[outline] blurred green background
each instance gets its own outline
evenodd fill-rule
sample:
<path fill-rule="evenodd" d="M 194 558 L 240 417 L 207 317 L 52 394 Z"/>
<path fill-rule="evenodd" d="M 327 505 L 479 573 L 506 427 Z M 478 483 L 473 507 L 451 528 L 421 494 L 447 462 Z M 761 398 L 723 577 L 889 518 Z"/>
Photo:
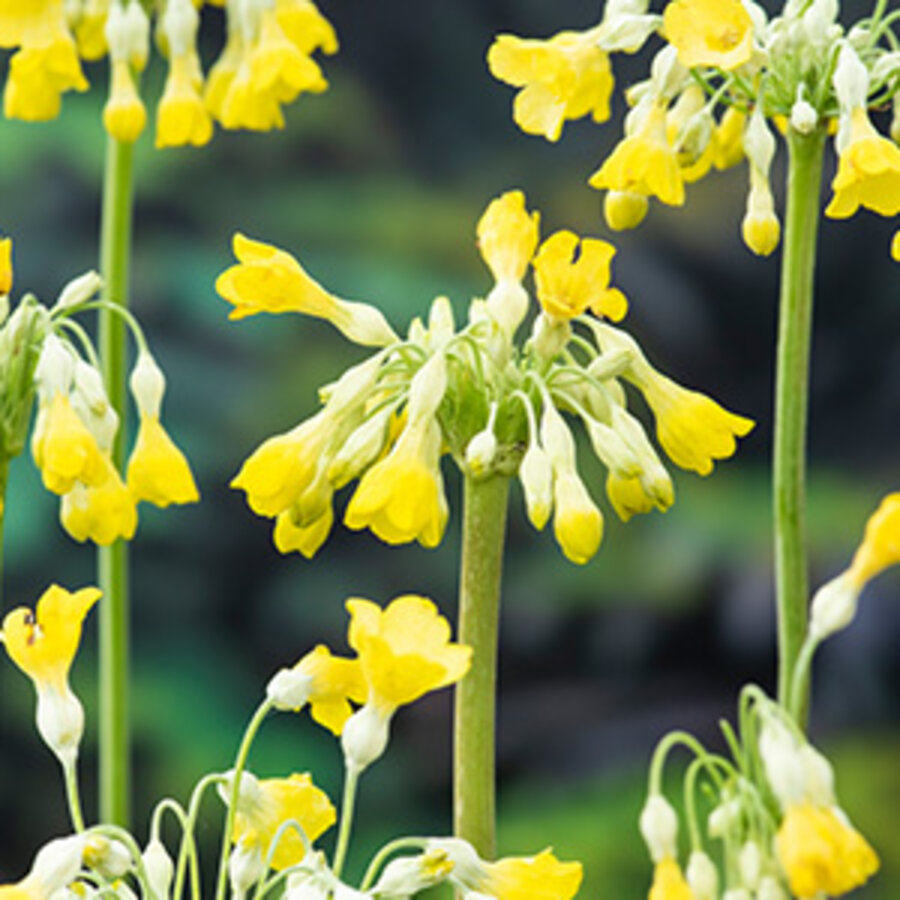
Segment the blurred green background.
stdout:
<path fill-rule="evenodd" d="M 596 22 L 595 0 L 393 0 L 359 3 L 322 2 L 341 39 L 341 53 L 323 63 L 332 88 L 289 107 L 285 132 L 262 135 L 219 133 L 207 148 L 155 151 L 146 134 L 138 144 L 133 306 L 170 381 L 164 420 L 194 464 L 204 502 L 182 510 L 143 509 L 133 552 L 135 825 L 143 835 L 152 804 L 166 793 L 184 800 L 202 772 L 229 767 L 241 732 L 269 676 L 321 640 L 345 652 L 343 598 L 359 594 L 383 603 L 401 592 L 425 592 L 453 615 L 458 553 L 459 484 L 447 469 L 452 521 L 440 549 L 386 548 L 370 535 L 337 529 L 313 563 L 274 551 L 268 522 L 255 517 L 228 484 L 243 458 L 263 439 L 298 422 L 316 407 L 316 388 L 361 356 L 323 323 L 288 316 L 229 323 L 212 283 L 231 260 L 229 240 L 236 229 L 294 251 L 314 276 L 340 296 L 372 301 L 400 331 L 439 294 L 448 294 L 460 318 L 470 298 L 491 287 L 475 246 L 475 224 L 488 199 L 511 187 L 524 188 L 546 234 L 563 227 L 610 239 L 587 178 L 619 137 L 623 101 L 616 95 L 614 124 L 570 123 L 556 146 L 518 132 L 511 120 L 512 90 L 489 77 L 483 56 L 498 31 L 539 37 Z M 607 507 L 605 544 L 591 564 L 577 569 L 525 520 L 520 492 L 513 493 L 504 599 L 499 725 L 501 850 L 531 854 L 552 843 L 560 857 L 585 862 L 584 896 L 641 897 L 651 870 L 636 829 L 650 752 L 665 731 L 682 726 L 719 748 L 717 719 L 732 717 L 738 690 L 748 679 L 772 688 L 774 656 L 768 474 L 778 258 L 756 260 L 739 241 L 747 174 L 742 167 L 692 186 L 684 209 L 654 208 L 639 231 L 616 237 L 615 280 L 633 302 L 627 325 L 662 370 L 759 422 L 736 456 L 707 479 L 677 472 L 675 507 L 622 526 Z M 900 282 L 887 250 L 893 223 L 863 213 L 848 222 L 822 222 L 811 410 L 810 534 L 814 585 L 845 566 L 879 497 L 896 486 L 900 437 Z M 883 872 L 863 893 L 874 900 L 900 897 L 900 846 L 894 817 L 900 801 L 899 578 L 890 573 L 868 588 L 855 625 L 824 649 L 816 666 L 813 734 L 836 763 L 841 802 L 883 855 Z M 67 279 L 95 265 L 103 143 L 99 122 L 106 77 L 103 66 L 91 68 L 92 92 L 66 98 L 61 119 L 43 125 L 0 122 L 0 229 L 15 239 L 16 297 L 30 289 L 49 302 Z M 399 713 L 390 752 L 363 781 L 352 864 L 357 870 L 373 846 L 400 833 L 446 833 L 449 823 L 450 697 L 445 691 Z M 22 876 L 37 846 L 68 828 L 56 763 L 35 735 L 31 687 L 6 664 L 0 672 L 0 883 Z M 5 608 L 32 603 L 51 580 L 73 588 L 93 581 L 93 552 L 69 541 L 27 455 L 14 463 L 7 506 Z M 302 717 L 281 716 L 266 724 L 251 763 L 261 776 L 311 770 L 334 798 L 340 790 L 339 754 L 331 738 Z M 95 629 L 90 622 L 72 682 L 88 708 L 82 783 L 90 817 L 95 807 Z M 222 40 L 221 12 L 204 12 L 203 59 L 214 59 Z M 646 56 L 613 61 L 620 84 L 644 77 Z M 209 848 L 219 815 L 214 798 L 199 839 Z M 157 61 L 145 81 L 148 95 L 158 97 L 165 71 Z M 603 473 L 583 455 L 594 493 L 602 503 Z M 782 196 L 783 149 L 775 189 Z"/>

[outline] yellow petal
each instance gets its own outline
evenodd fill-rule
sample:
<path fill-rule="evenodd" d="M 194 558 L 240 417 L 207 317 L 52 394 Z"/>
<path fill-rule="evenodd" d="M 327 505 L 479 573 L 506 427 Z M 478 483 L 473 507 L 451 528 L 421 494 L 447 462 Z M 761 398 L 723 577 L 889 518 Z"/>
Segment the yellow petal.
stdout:
<path fill-rule="evenodd" d="M 159 507 L 196 502 L 200 498 L 187 460 L 165 431 L 156 417 L 146 416 L 141 418 L 137 439 L 127 469 L 127 483 L 135 502 L 148 501 Z"/>

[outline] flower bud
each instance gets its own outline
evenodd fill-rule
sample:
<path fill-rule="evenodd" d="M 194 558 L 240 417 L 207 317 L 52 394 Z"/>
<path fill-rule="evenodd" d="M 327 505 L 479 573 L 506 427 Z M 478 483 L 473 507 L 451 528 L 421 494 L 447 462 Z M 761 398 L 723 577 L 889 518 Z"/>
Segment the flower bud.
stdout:
<path fill-rule="evenodd" d="M 736 797 L 732 797 L 716 806 L 709 814 L 707 822 L 707 829 L 711 838 L 723 839 L 732 830 L 741 823 L 742 807 L 740 800 Z"/>
<path fill-rule="evenodd" d="M 691 853 L 685 873 L 688 884 L 693 892 L 694 900 L 717 900 L 718 894 L 718 872 L 711 858 L 702 851 L 695 851 Z"/>
<path fill-rule="evenodd" d="M 788 896 L 777 880 L 773 876 L 769 875 L 762 878 L 756 893 L 756 900 L 788 900 Z"/>
<path fill-rule="evenodd" d="M 408 425 L 419 424 L 425 419 L 431 418 L 436 412 L 443 398 L 447 385 L 446 359 L 442 353 L 436 353 L 429 358 L 413 377 L 410 385 L 408 405 Z"/>
<path fill-rule="evenodd" d="M 429 313 L 429 321 L 428 334 L 432 348 L 438 348 L 444 345 L 455 333 L 455 325 L 452 307 L 449 300 L 446 296 L 438 296 L 432 303 Z"/>
<path fill-rule="evenodd" d="M 620 231 L 632 229 L 638 226 L 645 218 L 649 207 L 648 197 L 645 195 L 629 191 L 617 191 L 611 190 L 606 193 L 604 201 L 604 217 L 608 226 L 615 231 Z"/>
<path fill-rule="evenodd" d="M 308 702 L 312 689 L 314 680 L 312 676 L 295 668 L 283 668 L 273 676 L 267 684 L 266 693 L 267 697 L 273 704 L 276 709 L 283 711 L 299 711 Z"/>
<path fill-rule="evenodd" d="M 388 863 L 372 890 L 372 894 L 380 898 L 407 898 L 417 894 L 444 881 L 455 869 L 454 863 L 444 849 L 433 848 L 420 855 L 397 858 Z"/>
<path fill-rule="evenodd" d="M 817 643 L 848 626 L 856 616 L 860 589 L 850 572 L 846 571 L 819 588 L 812 600 L 809 625 L 809 635 Z"/>
<path fill-rule="evenodd" d="M 723 895 L 722 900 L 753 900 L 751 893 L 743 887 L 736 888 L 727 889 Z"/>
<path fill-rule="evenodd" d="M 759 881 L 762 870 L 762 858 L 759 846 L 755 841 L 750 840 L 744 843 L 739 852 L 738 861 L 740 874 L 743 886 L 751 890 L 755 889 Z"/>
<path fill-rule="evenodd" d="M 174 875 L 174 864 L 165 847 L 158 838 L 153 838 L 147 845 L 143 853 L 142 858 L 147 875 L 149 886 L 155 896 L 155 900 L 168 900 L 170 890 Z"/>
<path fill-rule="evenodd" d="M 65 310 L 79 305 L 89 300 L 99 292 L 103 283 L 101 276 L 95 271 L 91 270 L 69 281 L 63 288 L 59 295 L 54 308 L 57 311 Z"/>
<path fill-rule="evenodd" d="M 28 876 L 28 880 L 36 882 L 39 888 L 35 893 L 40 896 L 49 897 L 72 882 L 77 877 L 82 865 L 82 857 L 86 840 L 85 835 L 75 835 L 51 840 L 37 853 Z"/>
<path fill-rule="evenodd" d="M 519 477 L 524 492 L 528 517 L 534 527 L 540 531 L 546 525 L 552 509 L 553 495 L 553 474 L 550 458 L 537 442 L 531 442 L 520 464 Z"/>
<path fill-rule="evenodd" d="M 129 386 L 139 411 L 141 417 L 159 418 L 161 410 L 161 405 L 166 385 L 165 377 L 152 355 L 147 350 L 142 350 L 139 355 L 129 379 Z"/>
<path fill-rule="evenodd" d="M 677 848 L 676 844 L 678 823 L 675 811 L 669 802 L 658 792 L 648 797 L 640 816 L 639 827 L 653 862 L 657 863 L 666 857 L 675 857 Z"/>
<path fill-rule="evenodd" d="M 867 98 L 869 86 L 869 76 L 868 71 L 855 51 L 848 43 L 844 43 L 841 48 L 833 78 L 833 83 L 840 106 L 841 112 L 845 114 L 854 109 L 863 108 L 867 105 Z"/>
<path fill-rule="evenodd" d="M 535 351 L 538 356 L 546 360 L 552 360 L 562 352 L 571 337 L 571 327 L 568 320 L 552 317 L 543 312 L 537 316 L 534 322 L 531 340 Z"/>
<path fill-rule="evenodd" d="M 485 876 L 485 864 L 471 845 L 462 838 L 435 838 L 428 840 L 426 852 L 443 852 L 446 856 L 447 860 L 453 864 L 453 872 L 454 880 L 460 884 L 468 886 L 482 883 Z"/>
<path fill-rule="evenodd" d="M 54 334 L 50 333 L 45 338 L 35 370 L 35 378 L 42 394 L 51 397 L 57 392 L 68 394 L 72 383 L 75 363 L 73 354 L 66 344 Z"/>
<path fill-rule="evenodd" d="M 384 447 L 389 420 L 394 413 L 395 407 L 385 407 L 358 426 L 338 449 L 334 457 L 329 463 L 326 476 L 335 489 L 339 489 L 358 476 L 371 465 Z"/>
<path fill-rule="evenodd" d="M 242 898 L 266 873 L 265 863 L 262 857 L 259 842 L 252 841 L 242 841 L 235 845 L 230 856 L 228 866 L 229 878 L 234 898 Z"/>
<path fill-rule="evenodd" d="M 358 774 L 382 756 L 388 743 L 390 719 L 379 712 L 374 705 L 367 703 L 348 719 L 341 735 L 341 742 L 346 766 L 349 772 Z"/>
<path fill-rule="evenodd" d="M 37 693 L 36 723 L 38 731 L 44 741 L 57 757 L 64 768 L 73 766 L 77 757 L 78 751 L 84 728 L 84 715 L 81 702 L 66 684 L 62 691 L 53 686 L 42 687 Z"/>
<path fill-rule="evenodd" d="M 83 852 L 83 863 L 97 872 L 104 878 L 111 881 L 122 877 L 134 868 L 131 854 L 127 847 L 120 841 L 110 839 L 102 835 L 93 835 L 88 839 Z"/>

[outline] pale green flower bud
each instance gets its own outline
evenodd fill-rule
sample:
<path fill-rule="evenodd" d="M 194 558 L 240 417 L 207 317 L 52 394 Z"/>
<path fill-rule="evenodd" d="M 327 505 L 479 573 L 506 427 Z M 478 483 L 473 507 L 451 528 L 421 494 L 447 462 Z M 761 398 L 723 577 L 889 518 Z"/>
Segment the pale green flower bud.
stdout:
<path fill-rule="evenodd" d="M 536 530 L 542 530 L 548 521 L 552 509 L 553 497 L 553 472 L 549 457 L 537 442 L 531 442 L 520 464 L 519 477 L 524 493 L 528 518 Z"/>
<path fill-rule="evenodd" d="M 454 863 L 449 857 L 447 851 L 437 848 L 433 848 L 417 856 L 397 858 L 388 863 L 375 885 L 371 888 L 371 893 L 383 900 L 404 900 L 444 881 L 454 869 Z"/>
<path fill-rule="evenodd" d="M 373 387 L 379 373 L 383 358 L 382 354 L 378 353 L 345 371 L 337 381 L 321 387 L 319 391 L 320 400 L 325 403 L 328 415 L 334 418 L 340 417 L 349 410 L 363 403 Z"/>
<path fill-rule="evenodd" d="M 861 586 L 848 570 L 819 588 L 812 599 L 809 624 L 809 635 L 817 643 L 848 626 L 853 620 L 856 614 Z"/>
<path fill-rule="evenodd" d="M 438 296 L 432 303 L 429 314 L 429 321 L 428 334 L 432 348 L 437 349 L 444 345 L 455 334 L 455 323 L 451 304 L 447 296 Z"/>
<path fill-rule="evenodd" d="M 510 339 L 527 314 L 529 303 L 529 295 L 521 283 L 513 278 L 503 278 L 496 282 L 485 300 L 487 310 L 490 316 Z"/>
<path fill-rule="evenodd" d="M 101 276 L 95 271 L 91 270 L 71 280 L 65 285 L 60 293 L 53 310 L 60 311 L 77 306 L 89 300 L 97 294 L 101 288 L 103 283 Z"/>
<path fill-rule="evenodd" d="M 782 808 L 801 801 L 805 797 L 807 781 L 803 758 L 799 752 L 800 745 L 797 739 L 783 723 L 773 714 L 764 715 L 759 740 L 759 752 L 762 759 L 767 779 Z"/>
<path fill-rule="evenodd" d="M 549 397 L 546 396 L 540 422 L 540 437 L 541 443 L 549 458 L 554 474 L 575 469 L 575 443 L 571 433 L 562 416 L 553 404 Z"/>
<path fill-rule="evenodd" d="M 722 900 L 753 900 L 751 893 L 743 887 L 739 887 L 737 888 L 732 888 L 725 891 Z"/>
<path fill-rule="evenodd" d="M 233 849 L 229 858 L 228 870 L 230 883 L 233 894 L 233 900 L 238 900 L 246 895 L 266 874 L 266 867 L 258 841 L 240 841 Z"/>
<path fill-rule="evenodd" d="M 472 474 L 477 478 L 485 477 L 490 472 L 490 468 L 497 454 L 498 443 L 493 430 L 497 412 L 497 404 L 492 402 L 487 424 L 482 431 L 473 436 L 466 448 L 465 457 L 466 463 Z"/>
<path fill-rule="evenodd" d="M 314 680 L 312 676 L 304 673 L 295 667 L 280 669 L 269 681 L 266 688 L 266 696 L 273 704 L 275 708 L 281 711 L 297 711 L 303 708 L 308 701 L 312 691 Z"/>
<path fill-rule="evenodd" d="M 742 885 L 750 890 L 755 889 L 759 881 L 762 871 L 762 856 L 759 845 L 751 840 L 744 843 L 739 852 L 738 862 Z"/>
<path fill-rule="evenodd" d="M 595 453 L 607 468 L 617 476 L 621 478 L 629 478 L 639 476 L 641 472 L 641 464 L 631 449 L 618 433 L 612 428 L 594 419 L 586 418 L 585 422 L 590 440 Z"/>
<path fill-rule="evenodd" d="M 629 53 L 636 53 L 660 25 L 662 17 L 647 14 L 649 4 L 648 0 L 608 0 L 604 10 L 603 20 L 595 32 L 597 45 L 607 52 L 616 52 L 623 51 Z"/>
<path fill-rule="evenodd" d="M 340 447 L 328 466 L 327 477 L 336 489 L 343 487 L 372 464 L 384 447 L 389 420 L 394 411 L 394 407 L 387 407 L 372 416 L 355 429 Z"/>
<path fill-rule="evenodd" d="M 772 876 L 765 876 L 761 881 L 756 894 L 756 900 L 789 900 L 788 896 L 777 880 Z"/>
<path fill-rule="evenodd" d="M 142 859 L 146 870 L 149 885 L 155 896 L 155 900 L 168 900 L 174 875 L 174 864 L 164 845 L 158 838 L 153 838 L 147 845 L 142 855 Z"/>
<path fill-rule="evenodd" d="M 346 767 L 349 772 L 360 773 L 383 755 L 388 743 L 390 718 L 382 715 L 374 705 L 367 703 L 353 714 L 345 724 L 341 737 L 341 742 Z"/>
<path fill-rule="evenodd" d="M 139 0 L 129 0 L 124 17 L 125 22 L 124 26 L 128 48 L 129 61 L 138 69 L 142 71 L 145 67 L 149 56 L 150 21 L 148 16 Z"/>
<path fill-rule="evenodd" d="M 72 383 L 75 365 L 75 357 L 67 345 L 54 334 L 50 333 L 45 338 L 35 370 L 35 379 L 41 394 L 50 398 L 57 392 L 68 394 Z"/>
<path fill-rule="evenodd" d="M 639 828 L 654 864 L 666 857 L 675 857 L 677 849 L 677 834 L 678 824 L 676 812 L 669 803 L 660 793 L 649 795 L 640 815 Z"/>
<path fill-rule="evenodd" d="M 27 877 L 29 881 L 36 882 L 39 887 L 35 894 L 48 898 L 55 892 L 67 886 L 77 877 L 82 865 L 82 857 L 86 840 L 85 835 L 74 835 L 52 840 L 42 847 L 35 857 L 30 871 Z"/>
<path fill-rule="evenodd" d="M 552 360 L 562 352 L 571 337 L 571 326 L 568 320 L 552 317 L 542 312 L 535 319 L 532 332 L 531 342 L 537 355 L 546 360 Z"/>
<path fill-rule="evenodd" d="M 129 379 L 129 386 L 141 416 L 146 417 L 159 418 L 161 411 L 161 405 L 166 385 L 165 376 L 153 357 L 148 351 L 142 350 L 139 355 Z"/>
<path fill-rule="evenodd" d="M 690 856 L 685 873 L 688 884 L 693 892 L 694 900 L 718 900 L 718 872 L 711 858 L 702 851 L 693 851 Z"/>
<path fill-rule="evenodd" d="M 191 0 L 168 0 L 164 13 L 161 20 L 161 24 L 169 43 L 169 51 L 172 56 L 183 56 L 194 49 L 199 22 L 199 16 Z"/>
<path fill-rule="evenodd" d="M 814 0 L 802 16 L 801 25 L 803 36 L 807 44 L 814 48 L 822 47 L 830 43 L 840 36 L 841 31 L 840 27 L 835 28 L 835 23 L 839 10 L 838 0 Z"/>
<path fill-rule="evenodd" d="M 802 84 L 798 89 L 796 99 L 791 111 L 790 120 L 791 127 L 800 134 L 806 135 L 812 132 L 818 124 L 819 115 L 817 110 L 805 98 L 805 90 Z"/>
<path fill-rule="evenodd" d="M 84 715 L 82 705 L 66 683 L 65 689 L 61 691 L 54 687 L 47 686 L 37 691 L 36 724 L 40 736 L 57 757 L 64 768 L 72 767 L 75 763 L 84 727 Z"/>
<path fill-rule="evenodd" d="M 80 357 L 75 363 L 71 401 L 72 407 L 91 432 L 102 450 L 109 450 L 112 446 L 119 424 L 119 416 L 109 402 L 100 372 Z"/>
<path fill-rule="evenodd" d="M 707 829 L 710 837 L 720 839 L 724 838 L 742 822 L 742 806 L 740 800 L 736 797 L 732 797 L 716 806 L 709 814 L 707 822 Z"/>
<path fill-rule="evenodd" d="M 485 877 L 485 865 L 473 847 L 466 840 L 459 838 L 437 838 L 428 840 L 426 853 L 435 851 L 445 853 L 447 858 L 453 865 L 453 881 L 465 887 L 482 883 Z"/>
<path fill-rule="evenodd" d="M 744 151 L 753 166 L 764 173 L 768 173 L 773 158 L 776 150 L 776 142 L 766 123 L 765 117 L 760 107 L 756 107 L 748 122 L 744 135 Z"/>
<path fill-rule="evenodd" d="M 102 835 L 91 835 L 88 840 L 83 851 L 83 863 L 108 880 L 114 880 L 122 877 L 133 869 L 133 862 L 131 854 L 127 847 L 120 841 L 110 839 Z"/>
<path fill-rule="evenodd" d="M 806 796 L 817 805 L 826 807 L 833 806 L 836 802 L 834 790 L 834 774 L 833 769 L 829 761 L 811 745 L 807 743 L 800 747 L 798 754 L 806 776 Z"/>
<path fill-rule="evenodd" d="M 676 48 L 672 45 L 668 45 L 657 53 L 651 65 L 651 80 L 656 96 L 661 99 L 671 99 L 678 95 L 689 81 L 691 76 L 688 69 L 679 61 Z"/>
<path fill-rule="evenodd" d="M 844 43 L 841 48 L 833 78 L 833 82 L 842 114 L 848 113 L 852 110 L 866 106 L 869 86 L 869 76 L 868 71 L 856 52 L 848 43 Z"/>
<path fill-rule="evenodd" d="M 441 353 L 436 353 L 417 371 L 410 384 L 408 407 L 408 425 L 421 424 L 424 420 L 432 418 L 437 411 L 447 387 L 447 372 L 445 356 Z"/>

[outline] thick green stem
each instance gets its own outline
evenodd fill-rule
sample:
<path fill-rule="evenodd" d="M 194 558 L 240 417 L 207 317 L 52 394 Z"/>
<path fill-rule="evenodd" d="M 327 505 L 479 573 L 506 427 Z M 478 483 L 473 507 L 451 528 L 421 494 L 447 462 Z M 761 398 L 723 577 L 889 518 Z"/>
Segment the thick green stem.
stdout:
<path fill-rule="evenodd" d="M 110 546 L 98 548 L 98 583 L 105 597 L 100 609 L 99 671 L 100 675 L 99 776 L 101 821 L 127 826 L 130 812 L 130 730 L 128 697 L 129 673 L 129 601 L 127 544 L 120 539 Z M 109 303 L 127 307 L 129 262 L 131 245 L 133 183 L 133 146 L 108 138 L 105 164 L 101 232 L 101 270 L 104 280 L 104 297 Z M 122 318 L 107 309 L 99 312 L 99 340 L 104 379 L 110 402 L 119 415 L 121 425 L 113 449 L 113 462 L 119 470 L 123 470 L 126 397 L 126 377 L 125 328 Z"/>
<path fill-rule="evenodd" d="M 469 841 L 482 857 L 489 859 L 495 856 L 495 730 L 500 592 L 509 486 L 509 479 L 501 475 L 478 481 L 466 474 L 464 485 L 464 508 L 459 610 L 458 641 L 473 648 L 472 666 L 468 674 L 456 687 L 454 757 L 454 825 L 456 834 Z"/>
<path fill-rule="evenodd" d="M 773 500 L 779 651 L 778 700 L 786 706 L 790 701 L 793 672 L 806 632 L 808 597 L 807 553 L 805 528 L 806 444 L 809 373 L 814 278 L 825 133 L 821 129 L 805 136 L 791 130 L 788 137 L 789 165 L 779 315 L 773 455 Z M 808 684 L 803 686 L 800 719 L 805 717 L 808 689 Z"/>

